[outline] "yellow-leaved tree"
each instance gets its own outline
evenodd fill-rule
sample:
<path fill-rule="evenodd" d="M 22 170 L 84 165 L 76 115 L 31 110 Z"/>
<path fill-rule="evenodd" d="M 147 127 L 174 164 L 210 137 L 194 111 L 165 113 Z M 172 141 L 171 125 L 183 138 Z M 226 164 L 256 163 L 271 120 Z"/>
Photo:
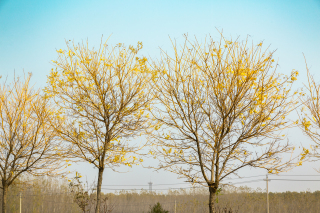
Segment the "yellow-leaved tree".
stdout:
<path fill-rule="evenodd" d="M 53 61 L 56 67 L 48 77 L 48 85 L 45 90 L 49 96 L 55 100 L 66 120 L 64 124 L 61 128 L 56 129 L 62 139 L 72 145 L 72 157 L 91 163 L 98 169 L 97 196 L 96 213 L 99 213 L 101 192 L 101 188 L 103 173 L 106 167 L 112 169 L 116 166 L 138 164 L 143 160 L 138 158 L 134 155 L 142 146 L 133 143 L 129 143 L 129 140 L 141 134 L 148 126 L 148 115 L 143 112 L 148 108 L 152 98 L 149 92 L 149 82 L 152 76 L 146 65 L 147 58 L 137 56 L 138 51 L 142 48 L 142 43 L 139 41 L 137 47 L 125 47 L 122 43 L 110 48 L 107 44 L 101 44 L 99 49 L 90 49 L 88 44 L 71 45 L 67 43 L 67 50 L 58 50 L 59 57 L 57 61 Z"/>
<path fill-rule="evenodd" d="M 5 80 L 0 86 L 0 152 L 0 172 L 2 195 L 2 213 L 6 213 L 6 206 L 8 187 L 18 178 L 25 173 L 29 173 L 35 175 L 55 175 L 65 165 L 60 161 L 63 156 L 60 152 L 63 148 L 58 140 L 56 132 L 51 127 L 51 123 L 55 123 L 58 127 L 62 120 L 57 115 L 52 105 L 40 90 L 33 89 L 30 85 L 31 74 L 22 80 L 16 76 L 12 82 L 8 84 Z"/>
<path fill-rule="evenodd" d="M 152 135 L 153 147 L 151 151 L 160 161 L 160 168 L 173 172 L 193 183 L 198 183 L 208 187 L 209 191 L 209 213 L 215 212 L 214 199 L 220 185 L 224 179 L 232 174 L 236 175 L 239 170 L 247 166 L 265 168 L 271 173 L 276 173 L 282 171 L 289 166 L 292 159 L 282 163 L 281 153 L 291 152 L 294 148 L 284 141 L 286 135 L 281 135 L 281 131 L 293 124 L 286 118 L 293 109 L 294 111 L 297 102 L 295 94 L 291 93 L 291 85 L 297 78 L 298 72 L 294 71 L 288 76 L 277 74 L 272 53 L 262 49 L 262 43 L 255 46 L 248 44 L 248 40 L 241 42 L 227 40 L 222 36 L 220 41 L 214 42 L 211 38 L 202 44 L 197 41 L 192 42 L 186 37 L 185 44 L 180 48 L 173 42 L 174 55 L 172 56 L 163 51 L 161 60 L 153 62 L 153 68 L 158 77 L 154 80 L 155 96 L 157 101 L 154 108 L 151 112 L 157 123 L 154 127 L 155 130 Z"/>
<path fill-rule="evenodd" d="M 308 148 L 303 148 L 306 154 L 301 157 L 302 161 L 307 155 L 308 153 L 310 157 L 320 158 L 319 152 L 320 140 L 320 131 L 319 133 L 320 127 L 320 84 L 316 82 L 316 81 L 310 72 L 308 66 L 306 66 L 307 71 L 308 83 L 303 86 L 306 90 L 304 93 L 302 90 L 300 98 L 302 105 L 299 126 L 304 133 L 316 144 L 311 146 L 311 152 Z M 320 170 L 317 171 L 320 172 Z"/>

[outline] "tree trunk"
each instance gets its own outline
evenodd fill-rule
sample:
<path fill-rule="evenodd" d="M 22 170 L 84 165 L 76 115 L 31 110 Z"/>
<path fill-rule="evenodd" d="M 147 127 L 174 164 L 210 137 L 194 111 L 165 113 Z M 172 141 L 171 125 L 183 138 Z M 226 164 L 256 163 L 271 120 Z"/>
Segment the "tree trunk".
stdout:
<path fill-rule="evenodd" d="M 2 200 L 2 213 L 6 213 L 6 209 L 7 197 L 8 185 L 6 184 L 2 184 L 3 189 Z"/>
<path fill-rule="evenodd" d="M 209 194 L 210 192 L 209 197 L 209 213 L 215 213 L 215 197 L 217 189 L 217 187 L 212 185 L 210 186 L 209 187 Z"/>
<path fill-rule="evenodd" d="M 101 197 L 101 187 L 102 183 L 103 175 L 104 168 L 99 168 L 98 180 L 97 189 L 97 199 L 95 213 L 100 213 Z"/>

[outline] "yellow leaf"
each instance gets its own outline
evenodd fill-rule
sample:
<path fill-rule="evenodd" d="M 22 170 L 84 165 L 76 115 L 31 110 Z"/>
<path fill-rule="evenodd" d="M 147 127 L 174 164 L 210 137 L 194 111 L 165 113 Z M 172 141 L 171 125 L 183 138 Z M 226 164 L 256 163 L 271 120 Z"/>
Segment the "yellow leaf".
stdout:
<path fill-rule="evenodd" d="M 297 78 L 293 76 L 291 78 L 292 82 L 293 81 L 297 80 Z"/>

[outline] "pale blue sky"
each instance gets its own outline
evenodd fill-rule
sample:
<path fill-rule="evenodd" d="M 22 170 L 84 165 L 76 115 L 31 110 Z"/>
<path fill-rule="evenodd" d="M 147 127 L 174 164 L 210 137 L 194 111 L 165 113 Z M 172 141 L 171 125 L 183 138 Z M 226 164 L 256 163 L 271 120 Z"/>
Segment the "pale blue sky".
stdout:
<path fill-rule="evenodd" d="M 166 49 L 170 48 L 169 36 L 183 42 L 183 34 L 188 33 L 190 37 L 195 36 L 201 40 L 210 34 L 214 39 L 219 37 L 216 28 L 223 31 L 225 36 L 235 38 L 239 36 L 244 40 L 248 34 L 255 44 L 264 40 L 264 44 L 271 45 L 271 50 L 277 49 L 276 55 L 280 65 L 279 71 L 288 75 L 293 68 L 299 70 L 301 74 L 297 84 L 301 84 L 306 80 L 304 59 L 302 53 L 306 56 L 311 71 L 320 82 L 320 20 L 320 0 L 273 0 L 269 1 L 251 0 L 232 1 L 198 0 L 137 0 L 133 1 L 125 0 L 112 1 L 104 0 L 63 0 L 48 1 L 32 0 L 0 0 L 0 75 L 11 77 L 14 71 L 19 76 L 24 72 L 33 72 L 33 80 L 39 87 L 45 85 L 46 77 L 52 67 L 50 61 L 55 60 L 57 56 L 56 49 L 65 48 L 65 40 L 73 40 L 79 42 L 88 39 L 91 46 L 97 46 L 100 42 L 102 35 L 106 38 L 112 35 L 109 41 L 113 44 L 121 42 L 130 45 L 142 41 L 144 45 L 143 54 L 155 57 L 159 56 L 159 47 Z M 183 182 L 174 175 L 163 172 L 155 173 L 150 170 L 139 168 L 124 174 L 115 174 L 111 171 L 107 170 L 102 184 L 147 184 L 151 176 L 154 183 L 170 183 Z M 304 182 L 297 184 L 279 182 L 270 184 L 271 190 L 275 191 L 316 189 L 320 190 L 320 183 Z M 75 167 L 83 173 L 87 173 L 89 181 L 97 176 L 90 166 Z M 291 173 L 316 174 L 311 166 L 306 166 L 295 169 Z M 293 134 L 289 138 L 297 143 L 307 143 L 305 138 L 298 134 Z M 262 171 L 245 169 L 242 174 L 246 176 L 265 173 Z M 265 183 L 259 182 L 248 186 L 264 188 Z"/>

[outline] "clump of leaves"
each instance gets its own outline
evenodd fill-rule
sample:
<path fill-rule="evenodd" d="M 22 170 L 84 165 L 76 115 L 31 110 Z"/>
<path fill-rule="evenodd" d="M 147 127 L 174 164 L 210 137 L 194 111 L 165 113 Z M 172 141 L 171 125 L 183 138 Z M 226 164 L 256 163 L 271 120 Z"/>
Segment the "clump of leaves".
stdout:
<path fill-rule="evenodd" d="M 164 210 L 159 202 L 156 203 L 158 204 L 155 204 L 152 208 L 150 205 L 150 211 L 147 213 L 168 213 L 169 211 Z"/>
<path fill-rule="evenodd" d="M 85 189 L 85 184 L 82 183 L 80 179 L 82 176 L 77 172 L 76 171 L 76 176 L 70 180 L 68 181 L 70 182 L 69 187 L 73 195 L 73 199 L 75 203 L 79 206 L 83 213 L 88 213 L 92 212 L 93 208 L 95 208 L 96 199 L 92 196 L 95 192 L 96 190 L 95 185 L 97 184 L 93 183 L 91 187 L 88 187 L 88 183 L 86 183 L 87 187 Z M 99 209 L 100 209 L 99 213 L 111 213 L 113 210 L 114 206 L 113 204 L 109 205 L 108 202 L 108 197 L 106 196 L 103 198 L 101 198 L 101 203 Z"/>
<path fill-rule="evenodd" d="M 89 205 L 90 200 L 90 196 L 87 190 L 85 190 L 81 181 L 80 182 L 81 175 L 78 173 L 76 173 L 76 177 L 73 178 L 73 180 L 69 180 L 70 182 L 69 186 L 72 193 L 73 193 L 73 197 L 74 201 L 80 208 L 83 212 L 83 213 L 87 212 L 87 208 Z"/>

